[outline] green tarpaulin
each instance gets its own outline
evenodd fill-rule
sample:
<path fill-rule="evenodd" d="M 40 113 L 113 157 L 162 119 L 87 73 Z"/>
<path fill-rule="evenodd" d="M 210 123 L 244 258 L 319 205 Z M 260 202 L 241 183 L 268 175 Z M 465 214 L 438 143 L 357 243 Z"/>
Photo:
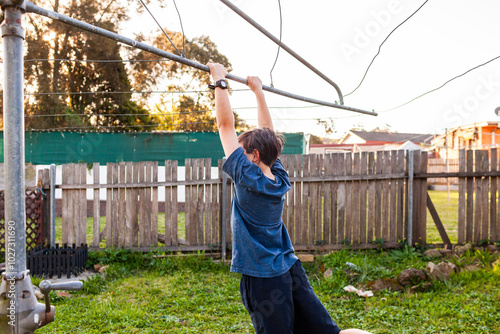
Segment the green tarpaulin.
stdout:
<path fill-rule="evenodd" d="M 178 160 L 180 165 L 184 165 L 184 158 L 212 158 L 212 165 L 217 167 L 217 160 L 224 156 L 218 133 L 181 132 L 135 133 L 66 132 L 25 132 L 25 159 L 27 163 L 38 164 L 60 164 L 82 162 L 89 163 L 98 162 L 102 164 L 109 162 L 134 161 L 158 161 L 159 165 L 163 165 L 165 160 Z M 303 133 L 285 133 L 286 141 L 282 154 L 305 154 L 305 141 Z M 1 162 L 4 161 L 3 139 L 4 133 L 0 132 L 1 147 Z"/>

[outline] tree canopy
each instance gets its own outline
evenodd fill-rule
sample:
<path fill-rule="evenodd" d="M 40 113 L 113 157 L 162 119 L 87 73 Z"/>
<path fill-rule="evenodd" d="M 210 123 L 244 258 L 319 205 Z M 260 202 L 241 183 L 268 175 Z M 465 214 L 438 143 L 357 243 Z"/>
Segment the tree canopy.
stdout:
<path fill-rule="evenodd" d="M 205 89 L 210 81 L 209 74 L 172 61 L 166 61 L 150 53 L 124 46 L 113 40 L 89 33 L 68 25 L 31 14 L 27 14 L 27 25 L 25 63 L 26 105 L 26 129 L 78 129 L 143 130 L 216 131 L 215 119 L 210 111 L 214 108 L 213 93 Z M 66 2 L 41 0 L 38 5 L 111 31 L 119 31 L 120 25 L 128 20 L 130 11 L 140 12 L 142 8 L 138 2 L 130 0 L 118 1 L 111 0 L 107 1 L 74 0 Z M 221 54 L 208 36 L 203 36 L 190 39 L 185 37 L 185 53 L 187 58 L 203 63 L 210 61 L 220 62 L 230 70 L 231 65 L 225 56 Z M 135 38 L 167 51 L 174 52 L 174 48 L 160 32 L 150 40 L 141 35 Z M 179 49 L 183 49 L 183 35 L 166 30 Z M 150 93 L 136 93 L 154 90 L 167 91 L 163 94 L 154 96 Z M 244 129 L 246 125 L 236 116 L 239 129 Z M 125 61 L 124 56 L 132 61 Z"/>

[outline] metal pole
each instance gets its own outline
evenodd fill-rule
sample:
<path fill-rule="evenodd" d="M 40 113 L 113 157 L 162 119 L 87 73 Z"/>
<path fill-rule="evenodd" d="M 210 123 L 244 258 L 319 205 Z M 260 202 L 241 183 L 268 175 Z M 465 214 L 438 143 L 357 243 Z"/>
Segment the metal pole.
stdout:
<path fill-rule="evenodd" d="M 228 191 L 227 182 L 227 175 L 223 170 L 222 172 L 222 209 L 221 207 L 222 213 L 221 212 L 222 222 L 221 226 L 222 232 L 222 252 L 221 256 L 223 261 L 226 260 L 226 251 L 227 247 L 226 238 L 226 222 L 227 216 L 226 218 L 227 200 L 227 189 Z M 223 165 L 224 164 L 226 160 L 224 157 L 223 161 Z"/>
<path fill-rule="evenodd" d="M 24 119 L 24 95 L 23 76 L 24 72 L 23 51 L 23 46 L 25 31 L 22 25 L 22 10 L 18 7 L 11 6 L 4 8 L 4 22 L 1 27 L 3 41 L 4 101 L 3 105 L 4 121 L 4 164 L 5 195 L 6 255 L 6 274 L 20 274 L 26 270 L 26 234 L 25 184 Z"/>
<path fill-rule="evenodd" d="M 413 192 L 414 170 L 414 151 L 408 151 L 409 157 L 408 167 L 409 169 L 408 176 L 409 174 L 408 193 L 408 218 L 407 237 L 407 241 L 409 246 L 413 246 L 413 239 L 412 241 L 413 235 Z"/>
<path fill-rule="evenodd" d="M 0 333 L 31 334 L 37 329 L 54 320 L 55 308 L 48 303 L 45 305 L 37 302 L 29 273 L 26 269 L 26 214 L 25 201 L 24 108 L 24 72 L 23 49 L 25 31 L 22 25 L 22 21 L 26 3 L 22 0 L 0 0 L 0 5 L 4 13 L 4 20 L 1 26 L 3 42 L 4 82 L 4 103 L 3 107 L 4 117 L 4 148 L 5 212 L 5 226 L 6 272 L 2 274 L 0 284 Z M 81 282 L 77 285 L 69 285 L 74 289 L 81 288 Z"/>
<path fill-rule="evenodd" d="M 51 247 L 54 248 L 55 246 L 55 204 L 56 198 L 55 199 L 56 178 L 56 165 L 51 163 L 50 168 L 50 239 Z"/>
<path fill-rule="evenodd" d="M 228 0 L 221 0 L 222 4 L 223 3 L 245 20 L 270 39 L 282 48 L 299 61 L 308 68 L 319 76 L 326 81 L 335 88 L 339 97 L 341 106 L 344 104 L 343 95 L 338 85 L 321 72 L 308 62 L 286 45 L 255 21 Z"/>
<path fill-rule="evenodd" d="M 206 72 L 210 72 L 208 66 L 176 55 L 140 42 L 134 40 L 95 26 L 91 25 L 46 9 L 41 8 L 27 1 L 26 8 L 28 12 L 34 13 L 74 26 L 86 31 L 112 39 L 122 43 L 163 57 Z M 334 103 L 306 97 L 294 94 L 271 87 L 263 85 L 263 90 L 279 95 L 301 101 L 330 107 L 369 115 L 374 116 L 378 115 L 376 112 L 363 110 Z M 232 74 L 227 74 L 226 78 L 240 83 L 247 84 L 247 80 Z"/>

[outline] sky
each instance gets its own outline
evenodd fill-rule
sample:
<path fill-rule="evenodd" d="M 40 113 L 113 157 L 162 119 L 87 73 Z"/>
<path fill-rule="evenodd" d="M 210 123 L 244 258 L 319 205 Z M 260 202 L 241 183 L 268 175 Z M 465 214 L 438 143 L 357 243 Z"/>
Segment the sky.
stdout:
<path fill-rule="evenodd" d="M 333 119 L 336 133 L 329 137 L 339 137 L 353 126 L 370 130 L 377 127 L 399 132 L 440 134 L 447 128 L 484 121 L 500 121 L 493 111 L 500 106 L 500 58 L 449 83 L 442 88 L 399 108 L 389 110 L 443 84 L 450 79 L 474 67 L 500 55 L 500 19 L 500 1 L 429 0 L 416 14 L 394 31 L 381 48 L 363 83 L 354 93 L 344 98 L 345 105 L 380 113 L 375 117 L 306 103 L 267 93 L 266 98 L 278 130 L 284 132 L 303 132 L 325 137 L 324 127 L 318 124 L 318 119 L 326 121 Z M 380 0 L 323 1 L 319 0 L 281 0 L 282 42 L 288 46 L 335 82 L 346 96 L 358 85 L 381 44 L 392 31 L 426 1 Z M 219 51 L 227 56 L 236 76 L 258 75 L 267 86 L 271 84 L 270 73 L 279 47 L 218 0 L 176 0 L 186 36 L 190 38 L 207 34 L 216 44 Z M 282 49 L 272 75 L 275 88 L 321 100 L 333 102 L 340 100 L 334 88 Z M 280 30 L 280 14 L 277 0 L 232 0 L 234 4 L 278 38 Z M 248 91 L 232 93 L 231 103 L 241 117 L 251 124 L 256 124 L 256 109 L 238 109 L 256 106 L 253 94 Z M 166 8 L 150 7 L 160 25 L 172 31 L 181 31 L 180 23 L 172 1 L 166 0 Z M 161 33 L 148 13 L 134 17 L 123 34 L 128 37 L 134 33 L 155 34 Z M 233 89 L 242 89 L 246 86 L 235 82 L 229 82 Z"/>

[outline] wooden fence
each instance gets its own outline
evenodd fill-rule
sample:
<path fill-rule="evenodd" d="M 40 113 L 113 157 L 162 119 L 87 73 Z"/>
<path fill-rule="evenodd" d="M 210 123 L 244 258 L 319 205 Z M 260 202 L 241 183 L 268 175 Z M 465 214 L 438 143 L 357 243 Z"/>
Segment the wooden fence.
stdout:
<path fill-rule="evenodd" d="M 426 243 L 427 207 L 431 213 L 445 244 L 451 243 L 427 192 L 427 180 L 431 178 L 456 177 L 460 179 L 458 234 L 458 243 L 486 240 L 500 240 L 500 203 L 497 199 L 500 177 L 496 150 L 460 152 L 460 171 L 453 173 L 429 173 L 427 169 L 427 152 L 413 151 L 413 174 L 409 175 L 409 155 L 402 151 L 365 152 L 351 154 L 337 153 L 326 155 L 290 155 L 280 157 L 289 174 L 292 188 L 287 194 L 282 218 L 296 250 L 337 249 L 348 244 L 355 248 L 371 248 L 383 243 L 387 247 L 397 247 L 401 241 L 411 236 L 413 243 Z M 92 237 L 92 248 L 107 247 L 121 247 L 144 250 L 159 246 L 173 250 L 220 250 L 223 244 L 231 244 L 230 213 L 232 182 L 228 180 L 228 187 L 222 187 L 222 161 L 219 161 L 218 178 L 211 176 L 211 159 L 187 159 L 185 163 L 185 181 L 178 181 L 176 161 L 165 161 L 165 181 L 158 182 L 158 163 L 148 162 L 107 164 L 107 183 L 99 184 L 99 164 L 92 165 L 94 183 L 86 184 L 87 164 L 63 164 L 62 189 L 62 242 L 68 244 L 85 242 L 89 230 Z M 94 189 L 94 213 L 92 227 L 86 225 L 86 189 Z M 185 188 L 185 204 L 184 225 L 179 220 L 177 188 L 181 185 Z M 165 190 L 164 221 L 159 227 L 158 190 L 162 186 Z M 104 218 L 100 211 L 100 189 L 106 189 L 106 211 Z M 222 202 L 223 188 L 227 189 L 226 203 Z M 226 241 L 221 239 L 225 228 Z M 488 164 L 488 154 L 493 158 Z M 224 209 L 226 221 L 222 221 Z M 410 184 L 413 191 L 409 194 Z"/>
<path fill-rule="evenodd" d="M 296 249 L 307 249 L 314 245 L 327 245 L 323 248 L 345 244 L 362 245 L 366 246 L 376 240 L 393 245 L 404 239 L 408 222 L 408 185 L 406 181 L 407 164 L 404 151 L 380 151 L 349 154 L 337 153 L 323 156 L 319 155 L 293 156 L 283 157 L 283 162 L 288 171 L 292 184 L 292 189 L 287 195 L 283 218 Z M 425 180 L 414 180 L 414 196 L 416 206 L 425 210 L 414 210 L 414 241 L 421 242 L 425 241 L 425 227 L 426 221 L 425 208 L 426 184 Z M 417 155 L 416 164 L 419 172 L 421 166 L 426 166 L 427 154 L 425 152 Z"/>
<path fill-rule="evenodd" d="M 500 203 L 497 192 L 500 188 L 500 179 L 498 153 L 497 148 L 489 150 L 471 150 L 459 152 L 459 191 L 458 234 L 458 243 L 472 242 L 476 244 L 485 241 L 496 241 L 500 240 Z"/>
<path fill-rule="evenodd" d="M 459 171 L 459 159 L 448 159 L 448 160 L 440 158 L 433 158 L 428 160 L 428 167 L 427 169 L 428 173 L 444 173 L 442 172 L 451 173 L 455 173 Z M 445 177 L 441 178 L 428 178 L 428 184 L 433 185 L 447 185 L 448 183 L 453 186 L 458 186 L 458 178 L 452 177 Z"/>

